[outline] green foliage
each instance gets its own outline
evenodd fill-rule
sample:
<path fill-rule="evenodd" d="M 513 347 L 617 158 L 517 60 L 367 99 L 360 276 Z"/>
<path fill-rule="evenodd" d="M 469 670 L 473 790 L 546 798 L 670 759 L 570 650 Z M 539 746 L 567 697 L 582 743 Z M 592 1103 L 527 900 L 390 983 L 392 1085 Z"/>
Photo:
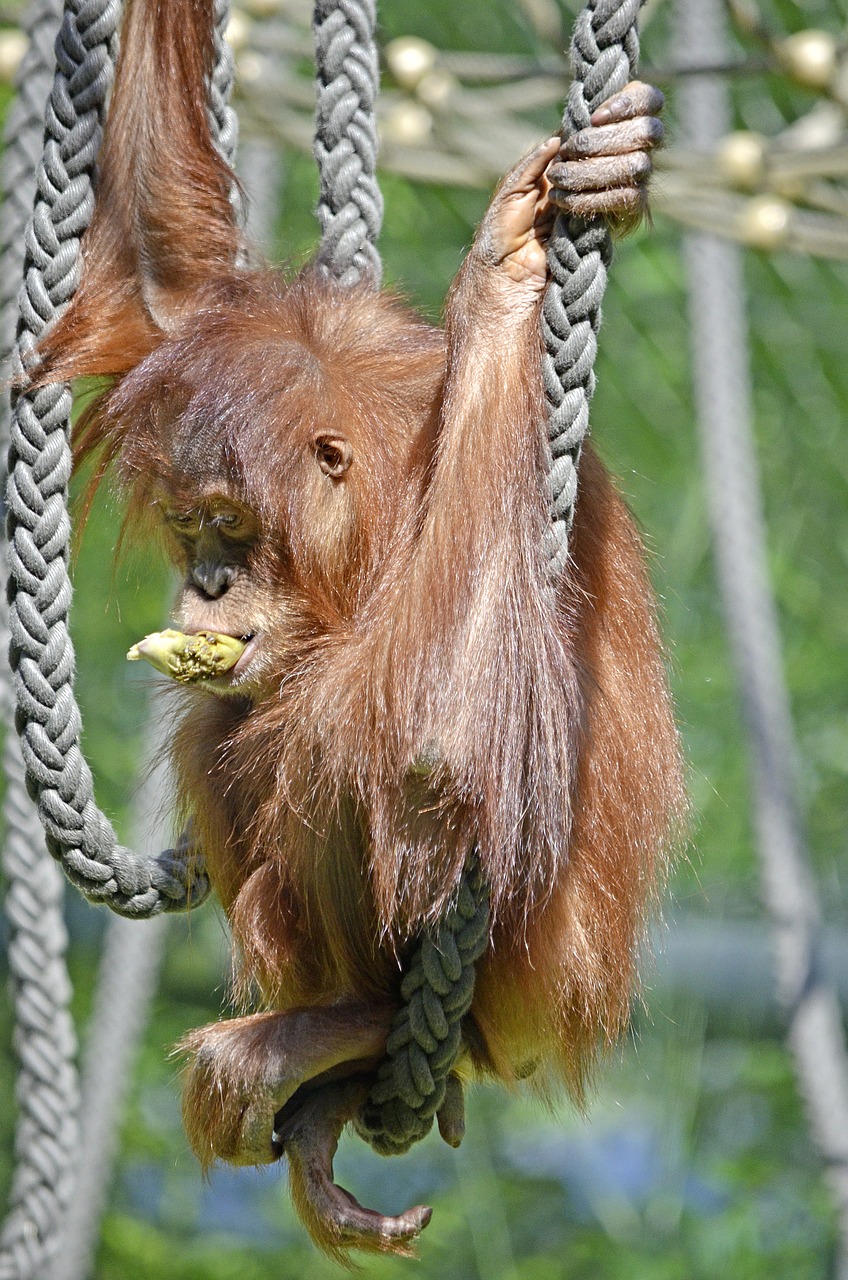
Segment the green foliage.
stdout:
<path fill-rule="evenodd" d="M 84 748 L 94 762 L 100 804 L 109 815 L 124 819 L 126 807 L 133 794 L 138 773 L 140 741 L 147 713 L 148 693 L 155 683 L 152 671 L 144 664 L 129 664 L 124 657 L 133 643 L 158 627 L 168 607 L 171 578 L 160 551 L 147 540 L 144 547 L 113 558 L 121 537 L 122 517 L 116 497 L 104 491 L 94 506 L 74 558 L 73 573 L 76 605 L 73 618 L 73 634 L 79 657 L 77 691 L 84 714 Z M 79 512 L 79 498 L 73 506 Z M 76 493 L 84 486 L 75 484 Z"/>

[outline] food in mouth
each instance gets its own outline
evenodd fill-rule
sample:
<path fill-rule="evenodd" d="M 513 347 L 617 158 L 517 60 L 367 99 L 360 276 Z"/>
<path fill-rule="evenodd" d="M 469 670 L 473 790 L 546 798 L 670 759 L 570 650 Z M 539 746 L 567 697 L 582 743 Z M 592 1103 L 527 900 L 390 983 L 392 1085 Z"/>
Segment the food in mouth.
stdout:
<path fill-rule="evenodd" d="M 197 683 L 224 675 L 234 667 L 245 650 L 249 637 L 241 639 L 229 635 L 206 631 L 189 634 L 172 629 L 165 630 L 147 635 L 127 652 L 127 660 L 134 661 L 144 658 L 157 670 L 182 683 Z"/>

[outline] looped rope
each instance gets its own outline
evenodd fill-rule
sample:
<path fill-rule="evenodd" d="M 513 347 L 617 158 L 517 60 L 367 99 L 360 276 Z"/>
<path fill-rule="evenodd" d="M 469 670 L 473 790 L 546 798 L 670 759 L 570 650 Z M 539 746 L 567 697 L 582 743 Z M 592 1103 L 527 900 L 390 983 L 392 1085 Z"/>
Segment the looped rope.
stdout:
<path fill-rule="evenodd" d="M 476 964 L 488 945 L 490 917 L 488 890 L 476 856 L 472 856 L 463 873 L 455 901 L 436 927 L 422 935 L 400 987 L 402 1003 L 393 1020 L 384 1058 L 362 1113 L 356 1123 L 357 1132 L 381 1155 L 402 1154 L 428 1133 L 444 1099 L 449 1078 L 462 1046 L 462 1021 L 472 1005 Z"/>
<path fill-rule="evenodd" d="M 202 872 L 190 880 L 188 851 L 184 847 L 145 861 L 118 845 L 112 827 L 94 804 L 91 774 L 79 747 L 80 719 L 72 688 L 74 657 L 66 623 L 70 597 L 66 492 L 70 471 L 69 422 L 71 399 L 67 385 L 53 385 L 17 395 L 9 464 L 10 625 L 18 711 L 16 718 L 30 788 L 47 835 L 48 846 L 83 893 L 129 916 L 142 916 L 185 907 L 209 890 Z M 68 0 L 57 49 L 58 69 L 47 115 L 46 138 L 35 209 L 26 238 L 25 284 L 20 298 L 19 361 L 26 369 L 40 335 L 77 288 L 80 274 L 79 239 L 92 216 L 92 175 L 102 131 L 104 103 L 113 74 L 119 0 Z M 381 277 L 375 244 L 383 205 L 374 178 L 377 148 L 373 109 L 378 80 L 373 0 L 317 0 L 315 21 L 318 98 L 316 152 L 322 182 L 318 214 L 323 233 L 318 263 L 343 284 Z M 403 984 L 404 1005 L 398 1013 L 389 1055 L 363 1117 L 363 1128 L 379 1149 L 402 1150 L 429 1129 L 461 1042 L 460 1025 L 473 993 L 473 967 L 488 939 L 488 894 L 475 860 L 465 869 L 453 914 L 423 937 Z M 576 488 L 576 471 L 593 385 L 592 365 L 609 249 L 608 235 L 579 221 L 558 218 L 551 245 L 552 279 L 545 305 L 545 386 L 550 408 L 552 531 L 549 552 L 552 572 L 564 567 Z M 637 0 L 597 0 L 578 21 L 572 51 L 576 71 L 563 128 L 584 127 L 595 105 L 624 84 L 635 68 Z M 227 0 L 215 0 L 218 65 L 210 88 L 212 121 L 228 160 L 234 144 L 234 120 L 225 103 L 232 70 L 222 36 Z"/>
<path fill-rule="evenodd" d="M 9 461 L 8 500 L 11 660 L 15 675 L 16 717 L 29 788 L 45 830 L 48 847 L 85 895 L 127 916 L 149 916 L 203 901 L 209 882 L 183 844 L 154 858 L 142 858 L 119 845 L 112 826 L 94 803 L 91 773 L 80 749 L 80 716 L 73 692 L 74 653 L 67 626 L 71 589 L 67 570 L 69 531 L 67 488 L 71 467 L 69 436 L 71 396 L 66 384 L 53 384 L 33 392 L 25 389 L 16 396 Z M 27 369 L 42 332 L 74 294 L 81 274 L 80 239 L 90 221 L 93 205 L 92 177 L 101 139 L 105 100 L 113 78 L 120 0 L 68 0 L 56 48 L 57 69 L 46 117 L 44 153 L 38 174 L 36 203 L 26 237 L 26 256 L 18 332 L 19 370 Z M 226 0 L 216 0 L 216 65 L 210 86 L 210 115 L 213 133 L 228 161 L 232 159 L 237 129 L 226 99 L 232 84 L 232 57 L 222 37 L 229 10 Z"/>
<path fill-rule="evenodd" d="M 383 271 L 375 244 L 382 223 L 383 203 L 375 175 L 378 145 L 374 109 L 379 83 L 379 60 L 374 34 L 375 0 L 316 0 L 313 21 L 316 63 L 316 128 L 314 152 L 319 171 L 320 192 L 317 213 L 323 236 L 316 260 L 319 267 L 344 286 L 369 278 L 377 288 Z"/>
<path fill-rule="evenodd" d="M 594 367 L 601 310 L 611 252 L 611 237 L 605 222 L 557 214 L 548 249 L 549 278 L 542 315 L 544 389 L 548 407 L 549 478 L 551 523 L 545 538 L 546 563 L 552 580 L 558 578 L 568 561 L 568 536 L 573 522 L 579 458 L 589 421 L 589 404 L 595 388 Z M 591 0 L 576 18 L 570 53 L 574 79 L 570 87 L 562 123 L 563 139 L 588 126 L 594 110 L 635 76 L 639 52 L 637 18 L 643 0 Z"/>
<path fill-rule="evenodd" d="M 461 1022 L 471 1005 L 475 964 L 488 942 L 489 894 L 475 861 L 464 868 L 456 903 L 436 928 L 423 934 L 401 984 L 401 1004 L 393 1022 L 386 1054 L 356 1128 L 360 1135 L 380 1154 L 400 1154 L 426 1135 L 445 1096 L 447 1081 L 461 1048 Z M 316 264 L 339 283 L 349 286 L 368 278 L 377 288 L 383 271 L 375 244 L 381 225 L 383 204 L 376 178 L 377 139 L 374 108 L 379 82 L 379 59 L 374 35 L 375 11 L 374 0 L 316 0 L 313 19 L 316 60 L 316 131 L 314 152 L 319 172 L 320 195 L 317 212 L 322 234 Z"/>

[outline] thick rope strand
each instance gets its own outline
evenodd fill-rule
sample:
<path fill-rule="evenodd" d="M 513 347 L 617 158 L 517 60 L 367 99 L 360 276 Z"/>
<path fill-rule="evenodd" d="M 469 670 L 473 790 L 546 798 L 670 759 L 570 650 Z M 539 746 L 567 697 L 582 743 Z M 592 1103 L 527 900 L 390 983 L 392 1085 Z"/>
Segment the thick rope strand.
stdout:
<path fill-rule="evenodd" d="M 230 167 L 234 167 L 238 140 L 238 117 L 230 102 L 235 78 L 235 63 L 233 53 L 224 35 L 230 20 L 230 0 L 215 0 L 215 27 L 214 40 L 215 60 L 209 87 L 209 114 L 212 136 L 222 157 Z"/>
<path fill-rule="evenodd" d="M 5 906 L 9 924 L 8 958 L 16 1018 L 15 1043 L 20 1061 L 16 1093 L 19 1111 L 15 1148 L 16 1160 L 8 1217 L 0 1232 L 0 1277 L 4 1280 L 24 1280 L 44 1274 L 57 1250 L 59 1229 L 77 1185 L 78 1097 L 75 1030 L 68 1009 L 70 989 L 64 957 L 66 938 L 62 907 L 64 882 L 58 867 L 44 856 L 44 835 L 27 791 L 20 741 L 10 732 L 5 741 L 6 792 L 4 802 L 6 834 L 3 863 L 9 886 Z M 42 155 L 45 111 L 56 64 L 54 45 L 62 17 L 62 0 L 35 0 L 23 21 L 31 40 L 19 74 L 18 96 L 10 112 L 3 168 L 3 238 L 0 265 L 0 345 L 8 377 L 18 315 L 17 297 L 24 261 L 24 235 L 33 209 L 38 165 Z M 233 160 L 238 124 L 228 102 L 233 76 L 232 55 L 222 38 L 229 7 L 218 2 L 215 73 L 209 100 L 213 130 L 228 161 Z M 13 699 L 9 669 L 4 662 L 0 695 L 5 709 L 4 722 L 10 724 Z M 5 460 L 10 430 L 10 399 L 5 393 L 0 408 L 0 430 Z M 127 951 L 121 975 L 138 977 L 151 945 L 148 940 L 137 962 Z M 9 649 L 9 634 L 4 611 L 0 626 L 3 654 Z M 125 1005 L 134 1009 L 141 996 L 134 989 Z M 103 958 L 110 978 L 114 957 Z M 61 1265 L 68 1265 L 67 1249 Z"/>
<path fill-rule="evenodd" d="M 488 942 L 489 896 L 475 859 L 463 872 L 455 903 L 437 927 L 423 934 L 401 984 L 401 1004 L 394 1019 L 385 1057 L 357 1126 L 359 1134 L 382 1154 L 399 1154 L 426 1135 L 445 1096 L 447 1081 L 461 1048 L 461 1023 L 472 1002 L 475 964 Z M 314 152 L 319 172 L 320 195 L 317 213 L 323 235 L 316 260 L 320 268 L 343 285 L 352 286 L 364 280 L 377 287 L 381 278 L 381 264 L 375 243 L 381 227 L 383 204 L 376 178 L 377 138 L 374 107 L 379 83 L 379 59 L 374 35 L 375 11 L 373 0 L 316 0 L 313 23 L 316 57 L 316 132 Z"/>
<path fill-rule="evenodd" d="M 379 84 L 379 65 L 375 34 L 375 0 L 316 0 L 313 19 L 316 65 L 316 126 L 314 152 L 319 172 L 320 191 L 317 214 L 323 236 L 316 260 L 320 268 L 344 285 L 352 285 L 364 278 L 379 286 L 382 270 L 376 243 L 382 222 L 383 202 L 376 178 L 377 138 L 374 107 Z"/>
<path fill-rule="evenodd" d="M 455 901 L 437 926 L 425 932 L 414 953 L 401 985 L 402 1003 L 392 1023 L 384 1059 L 356 1127 L 359 1134 L 381 1155 L 402 1154 L 429 1132 L 435 1116 L 444 1101 L 448 1080 L 462 1047 L 462 1021 L 472 1005 L 476 964 L 488 946 L 490 918 L 488 889 L 476 857 L 471 858 L 463 873 Z"/>
<path fill-rule="evenodd" d="M 17 297 L 23 269 L 24 235 L 31 214 L 35 191 L 35 174 L 41 155 L 43 142 L 45 107 L 53 76 L 55 38 L 61 20 L 62 0 L 31 0 L 23 19 L 21 27 L 30 40 L 16 78 L 16 96 L 7 118 L 2 168 L 3 218 L 0 228 L 0 352 L 4 361 L 10 360 L 14 348 L 17 319 Z M 7 393 L 3 398 L 2 440 L 5 447 L 8 443 L 9 404 Z M 4 367 L 3 382 L 11 371 Z"/>
<path fill-rule="evenodd" d="M 5 764 L 10 792 L 3 809 L 7 824 L 4 867 L 9 883 L 5 904 L 10 933 L 8 957 L 15 1014 L 14 1047 L 19 1066 L 15 1094 L 18 1113 L 15 1135 L 15 1166 L 10 1197 L 10 1211 L 0 1234 L 0 1280 L 27 1280 L 43 1276 L 45 1265 L 55 1253 L 58 1229 L 73 1193 L 74 1154 L 78 1145 L 78 1086 L 75 1062 L 77 1045 L 74 1025 L 69 1012 L 71 990 L 65 961 L 66 935 L 62 909 L 65 881 L 43 849 L 43 839 L 31 846 L 22 835 L 31 821 L 31 803 L 25 791 L 21 753 L 7 751 Z M 15 804 L 24 806 L 16 815 Z"/>
<path fill-rule="evenodd" d="M 92 1276 L 101 1223 L 114 1181 L 121 1138 L 121 1119 L 150 1012 L 166 942 L 169 918 L 163 915 L 147 921 L 130 920 L 111 913 L 107 924 L 91 1009 L 82 1039 L 80 1133 L 76 1161 L 74 1193 L 63 1220 L 60 1251 L 46 1280 L 85 1280 Z M 134 798 L 131 826 L 134 841 L 154 847 L 163 838 L 167 817 L 167 724 L 152 721 L 145 736 L 146 756 L 158 762 L 152 772 L 146 773 Z"/>
<path fill-rule="evenodd" d="M 579 458 L 589 423 L 589 404 L 595 388 L 594 368 L 603 299 L 611 253 L 611 235 L 604 219 L 586 219 L 557 214 L 547 253 L 550 276 L 543 305 L 542 329 L 545 352 L 543 359 L 543 384 L 548 407 L 549 478 L 551 522 L 546 538 L 546 560 L 551 577 L 555 580 L 565 568 L 568 558 L 568 538 L 574 516 Z M 639 51 L 637 16 L 643 0 L 591 0 L 576 18 L 570 53 L 573 75 L 562 123 L 563 140 L 589 125 L 594 110 L 635 76 Z"/>
<path fill-rule="evenodd" d="M 72 1194 L 72 1158 L 77 1145 L 78 1086 L 75 1067 L 76 1035 L 69 1011 L 70 989 L 65 961 L 66 936 L 63 913 L 64 880 L 58 867 L 45 855 L 43 833 L 27 791 L 19 740 L 11 729 L 13 697 L 7 660 L 8 628 L 4 601 L 0 614 L 0 720 L 8 727 L 4 747 L 5 774 L 3 868 L 7 884 L 4 910 L 8 924 L 7 956 L 15 1017 L 14 1042 L 18 1059 L 15 1163 L 7 1217 L 0 1228 L 0 1279 L 31 1280 L 42 1273 L 55 1252 L 59 1226 Z M 22 274 L 24 234 L 34 200 L 36 172 L 42 148 L 45 108 L 53 76 L 53 46 L 61 19 L 62 0 L 31 0 L 21 24 L 30 41 L 17 77 L 17 95 L 8 115 L 2 173 L 2 241 L 0 245 L 0 348 L 3 354 L 3 379 L 9 376 L 17 316 L 17 292 Z M 10 424 L 10 397 L 5 389 L 0 397 L 0 452 L 5 460 Z"/>
<path fill-rule="evenodd" d="M 132 916 L 185 906 L 191 894 L 174 859 L 140 860 L 118 844 L 114 831 L 94 802 L 91 773 L 80 747 L 80 714 L 73 694 L 74 652 L 67 626 L 71 589 L 67 568 L 70 527 L 67 509 L 67 487 L 71 470 L 70 431 L 71 392 L 66 384 L 52 384 L 34 391 L 24 389 L 16 397 L 12 423 L 8 489 L 11 660 L 15 678 L 17 718 L 28 784 L 37 805 L 51 854 L 61 860 L 69 877 L 87 896 Z M 18 354 L 21 371 L 31 364 L 38 339 L 76 290 L 81 274 L 80 238 L 89 224 L 93 207 L 93 174 L 101 139 L 106 96 L 113 77 L 120 3 L 116 0 L 68 0 L 56 48 L 57 69 L 47 110 L 44 153 L 38 175 L 35 208 L 27 231 L 24 284 L 19 297 Z"/>

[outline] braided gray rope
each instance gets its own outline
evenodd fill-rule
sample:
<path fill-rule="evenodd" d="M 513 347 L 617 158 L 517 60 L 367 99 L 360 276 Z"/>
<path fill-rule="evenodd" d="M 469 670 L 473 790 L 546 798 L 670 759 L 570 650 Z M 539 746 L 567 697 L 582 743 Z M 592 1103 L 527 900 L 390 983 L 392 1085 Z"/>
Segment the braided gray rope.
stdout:
<path fill-rule="evenodd" d="M 230 102 L 235 76 L 235 65 L 233 53 L 225 38 L 225 32 L 230 19 L 230 0 L 215 0 L 215 61 L 209 87 L 209 115 L 212 134 L 219 152 L 228 165 L 234 167 L 238 138 L 238 117 Z"/>
<path fill-rule="evenodd" d="M 316 127 L 314 151 L 319 171 L 320 192 L 317 213 L 323 236 L 316 260 L 320 268 L 344 285 L 351 285 L 366 277 L 378 287 L 383 270 L 375 243 L 381 227 L 383 204 L 376 178 L 377 139 L 374 106 L 379 83 L 379 61 L 374 34 L 375 0 L 316 0 L 313 19 L 316 65 Z"/>
<path fill-rule="evenodd" d="M 594 367 L 601 310 L 611 252 L 611 236 L 604 219 L 587 220 L 558 213 L 549 244 L 548 259 L 550 278 L 541 315 L 544 346 L 543 380 L 548 409 L 551 522 L 545 542 L 548 570 L 554 579 L 564 570 L 568 557 L 568 536 L 573 520 L 577 489 L 577 467 L 589 420 L 589 405 L 595 386 Z M 591 0 L 576 18 L 570 53 L 573 75 L 562 123 L 563 139 L 589 125 L 593 110 L 635 76 L 639 51 L 637 17 L 643 0 Z"/>
<path fill-rule="evenodd" d="M 9 885 L 5 908 L 10 923 L 8 956 L 16 1018 L 15 1043 L 20 1060 L 17 1090 L 19 1117 L 16 1133 L 16 1161 L 8 1217 L 0 1233 L 0 1279 L 23 1280 L 43 1272 L 59 1242 L 58 1228 L 74 1187 L 78 1100 L 75 1030 L 68 1009 L 70 990 L 64 958 L 63 880 L 57 866 L 43 855 L 43 832 L 28 794 L 20 740 L 12 733 L 5 740 L 4 867 Z M 18 95 L 9 115 L 3 161 L 3 237 L 0 261 L 0 343 L 4 379 L 10 375 L 18 314 L 17 297 L 25 258 L 24 241 L 36 194 L 36 176 L 43 149 L 45 112 L 57 58 L 53 48 L 62 18 L 63 0 L 37 0 L 28 7 L 22 26 L 31 39 L 18 76 Z M 72 13 L 59 52 L 60 74 L 67 78 L 74 61 L 74 37 L 83 34 L 82 62 L 89 58 L 87 70 L 77 70 L 70 94 L 63 97 L 61 85 L 54 89 L 54 114 L 70 135 L 60 156 L 67 164 L 66 200 L 84 205 L 79 231 L 87 220 L 89 189 L 74 168 L 74 160 L 86 164 L 94 149 L 90 136 L 91 116 L 74 135 L 74 113 L 79 101 L 97 119 L 108 80 L 115 7 L 90 6 Z M 227 158 L 232 159 L 236 136 L 235 119 L 226 102 L 232 81 L 232 59 L 222 41 L 227 5 L 219 5 L 217 62 L 211 107 Z M 10 437 L 10 399 L 5 392 L 0 401 L 0 436 L 4 461 Z M 5 724 L 11 722 L 12 692 L 8 669 L 3 663 L 0 688 Z M 5 655 L 10 645 L 5 609 L 0 618 L 0 646 Z M 100 61 L 103 43 L 107 47 L 106 64 Z M 59 216 L 67 218 L 71 210 L 65 205 Z M 89 83 L 93 87 L 87 101 L 84 89 Z"/>
<path fill-rule="evenodd" d="M 357 1131 L 380 1155 L 402 1154 L 428 1133 L 445 1097 L 448 1079 L 462 1047 L 462 1021 L 472 1005 L 476 964 L 488 945 L 490 917 L 488 890 L 475 856 L 466 864 L 455 901 L 437 926 L 425 933 L 417 946 L 401 984 L 402 1003 L 393 1020 L 384 1058 L 363 1111 L 356 1124 Z"/>
<path fill-rule="evenodd" d="M 10 1213 L 0 1233 L 0 1280 L 26 1280 L 43 1272 L 57 1248 L 60 1223 L 74 1187 L 78 1100 L 75 1030 L 68 1011 L 70 990 L 64 958 L 63 881 L 57 866 L 43 855 L 43 833 L 28 793 L 20 742 L 15 735 L 7 734 L 5 746 L 6 783 L 4 867 L 9 883 L 6 905 L 10 937 L 8 956 L 16 1015 L 15 1044 L 21 1062 L 16 1093 L 19 1111 Z M 97 146 L 102 104 L 110 79 L 117 5 L 70 6 L 58 52 L 59 74 L 53 88 L 47 145 L 57 144 L 68 182 L 51 191 L 49 163 L 39 175 L 40 204 L 52 204 L 57 243 L 36 259 L 38 269 L 47 266 L 53 249 L 70 234 L 71 244 L 62 257 L 54 253 L 52 266 L 70 275 L 70 288 L 59 286 L 28 331 L 36 339 L 54 308 L 71 295 L 79 271 L 77 237 L 90 215 L 90 172 Z M 3 238 L 0 266 L 0 347 L 7 377 L 18 312 L 16 297 L 24 264 L 24 235 L 32 211 L 44 135 L 45 110 L 57 60 L 53 47 L 62 17 L 62 0 L 37 0 L 28 7 L 23 26 L 31 40 L 20 70 L 18 97 L 10 113 L 3 164 Z M 232 57 L 222 38 L 229 6 L 217 2 L 216 65 L 210 96 L 213 131 L 229 161 L 233 158 L 238 126 L 227 102 L 233 79 Z M 0 401 L 0 426 L 4 459 L 10 432 L 8 396 Z M 6 724 L 11 720 L 12 692 L 5 664 L 0 689 Z M 5 612 L 0 620 L 2 650 L 9 648 Z M 21 327 L 21 360 L 28 349 L 26 320 Z M 32 281 L 33 254 L 26 252 L 27 276 Z"/>
<path fill-rule="evenodd" d="M 231 0 L 215 0 L 214 64 L 209 86 L 209 102 L 208 111 L 211 134 L 216 146 L 222 157 L 230 167 L 234 169 L 239 135 L 238 115 L 231 105 L 231 98 L 235 79 L 235 59 L 231 48 L 225 38 L 225 33 L 230 20 Z M 246 215 L 239 183 L 233 183 L 230 198 L 237 221 L 243 224 Z"/>
<path fill-rule="evenodd" d="M 0 229 L 0 352 L 4 361 L 10 358 L 14 346 L 17 317 L 17 295 L 22 275 L 24 233 L 31 214 L 35 190 L 35 174 L 42 150 L 45 107 L 53 75 L 54 58 L 53 47 L 62 12 L 62 0 L 31 0 L 22 22 L 29 44 L 16 77 L 16 98 L 10 109 L 5 130 L 5 146 L 2 165 L 3 204 L 4 217 Z M 2 428 L 4 445 L 8 436 L 8 403 L 4 395 Z"/>
<path fill-rule="evenodd" d="M 44 1274 L 43 1267 L 55 1252 L 58 1227 L 73 1192 L 73 1158 L 77 1145 L 78 1086 L 75 1066 L 76 1034 L 69 1012 L 71 993 L 65 961 L 66 935 L 62 911 L 64 881 L 54 864 L 45 856 L 42 840 L 30 845 L 22 834 L 31 823 L 31 803 L 25 791 L 21 754 L 7 750 L 5 763 L 8 793 L 3 809 L 7 825 L 4 865 L 9 884 L 5 905 L 10 931 L 8 955 L 15 1012 L 14 1046 L 19 1066 L 15 1093 L 18 1113 L 15 1137 L 15 1167 L 10 1197 L 10 1210 L 0 1235 L 0 1280 L 27 1280 Z"/>
<path fill-rule="evenodd" d="M 3 867 L 8 886 L 4 909 L 9 926 L 8 960 L 15 1016 L 14 1041 L 19 1063 L 16 1093 L 18 1112 L 15 1139 L 15 1164 L 8 1215 L 0 1229 L 0 1280 L 30 1280 L 42 1272 L 56 1249 L 58 1226 L 72 1193 L 72 1156 L 77 1144 L 78 1089 L 75 1067 L 76 1037 L 68 1007 L 70 990 L 64 956 L 66 938 L 62 906 L 64 881 L 58 868 L 44 853 L 43 834 L 25 785 L 23 762 L 17 735 L 7 732 L 4 747 L 5 774 Z M 53 45 L 61 18 L 62 0 L 31 0 L 21 23 L 30 40 L 17 77 L 17 95 L 8 117 L 2 171 L 2 242 L 0 246 L 0 344 L 4 379 L 9 376 L 17 315 L 16 296 L 22 273 L 24 233 L 34 201 L 36 169 L 42 148 L 44 113 L 53 75 Z M 0 722 L 11 726 L 12 697 L 11 678 L 5 658 L 9 646 L 5 605 L 0 611 Z M 0 396 L 0 455 L 5 459 L 11 409 L 7 390 Z"/>
<path fill-rule="evenodd" d="M 798 794 L 797 747 L 782 662 L 779 628 L 769 577 L 765 527 L 753 430 L 744 272 L 740 248 L 708 235 L 690 232 L 685 241 L 693 367 L 701 449 L 717 577 L 739 685 L 752 763 L 752 800 L 764 901 L 772 922 L 778 991 L 788 1019 L 788 1039 L 798 1086 L 836 1207 L 838 1240 L 833 1280 L 848 1280 L 848 1049 L 837 994 L 821 960 L 821 911 Z M 689 144 L 706 152 L 733 126 L 726 88 L 714 77 L 686 76 L 680 91 L 679 111 Z M 720 65 L 728 53 L 724 11 L 720 0 L 678 0 L 676 44 L 683 60 L 693 48 L 706 64 Z"/>
<path fill-rule="evenodd" d="M 79 745 L 80 717 L 73 693 L 74 653 L 66 625 L 71 592 L 67 569 L 69 527 L 65 496 L 70 470 L 69 423 L 71 400 L 68 386 L 56 384 L 17 396 L 13 423 L 8 496 L 10 541 L 11 653 L 18 708 L 17 721 L 27 773 L 51 853 L 61 861 L 70 879 L 92 900 L 104 902 L 121 914 L 141 917 L 184 908 L 203 899 L 209 884 L 181 849 L 167 851 L 156 858 L 141 858 L 119 845 L 110 823 L 95 805 L 91 775 Z M 75 292 L 81 272 L 79 240 L 90 219 L 93 200 L 92 177 L 101 139 L 104 104 L 113 73 L 120 0 L 68 0 L 57 50 L 58 65 L 47 115 L 45 149 L 38 177 L 38 193 L 26 240 L 25 282 L 20 297 L 18 351 L 24 369 L 42 332 Z M 232 57 L 222 37 L 229 9 L 226 0 L 216 0 L 216 66 L 209 92 L 212 126 L 227 160 L 232 159 L 237 129 L 227 98 L 232 82 Z"/>

